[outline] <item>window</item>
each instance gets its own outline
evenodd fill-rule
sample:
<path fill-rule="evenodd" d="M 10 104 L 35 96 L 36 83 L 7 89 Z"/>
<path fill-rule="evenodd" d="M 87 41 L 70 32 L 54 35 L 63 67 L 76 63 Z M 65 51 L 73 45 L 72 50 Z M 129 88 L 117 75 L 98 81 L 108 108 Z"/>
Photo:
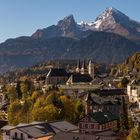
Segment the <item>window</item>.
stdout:
<path fill-rule="evenodd" d="M 15 132 L 15 138 L 17 138 L 17 132 Z"/>
<path fill-rule="evenodd" d="M 79 122 L 79 128 L 83 127 L 82 126 L 81 122 L 80 124 Z"/>
<path fill-rule="evenodd" d="M 105 129 L 105 124 L 104 125 L 103 123 L 102 128 Z"/>
<path fill-rule="evenodd" d="M 85 128 L 88 128 L 88 124 L 85 124 Z"/>
<path fill-rule="evenodd" d="M 28 138 L 32 138 L 29 134 L 28 137 Z"/>
<path fill-rule="evenodd" d="M 91 124 L 88 124 L 88 128 L 91 129 Z"/>
<path fill-rule="evenodd" d="M 95 122 L 96 121 L 92 118 L 91 117 L 91 122 Z"/>
<path fill-rule="evenodd" d="M 89 131 L 85 131 L 85 134 L 89 134 Z"/>
<path fill-rule="evenodd" d="M 97 129 L 100 129 L 100 125 L 98 123 L 97 125 Z"/>
<path fill-rule="evenodd" d="M 99 129 L 99 124 L 95 124 L 94 128 L 97 129 Z"/>
<path fill-rule="evenodd" d="M 21 133 L 21 139 L 23 139 L 23 133 Z"/>
<path fill-rule="evenodd" d="M 6 131 L 6 135 L 10 135 L 10 131 Z"/>
<path fill-rule="evenodd" d="M 94 124 L 93 125 L 92 123 L 91 128 L 94 129 Z"/>
<path fill-rule="evenodd" d="M 85 124 L 82 124 L 82 128 L 85 128 Z"/>

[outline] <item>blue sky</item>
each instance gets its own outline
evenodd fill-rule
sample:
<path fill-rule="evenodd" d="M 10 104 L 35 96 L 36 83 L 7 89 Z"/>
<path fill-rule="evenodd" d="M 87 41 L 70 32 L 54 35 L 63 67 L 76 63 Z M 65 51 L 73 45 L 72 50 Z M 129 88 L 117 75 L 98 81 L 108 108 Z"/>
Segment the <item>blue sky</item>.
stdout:
<path fill-rule="evenodd" d="M 4 41 L 9 38 L 14 38 L 20 36 L 29 36 L 39 28 L 44 28 L 48 26 L 53 24 L 57 24 L 57 21 L 64 18 L 66 16 L 70 14 L 74 15 L 76 21 L 79 22 L 82 20 L 87 21 L 87 22 L 94 21 L 96 17 L 106 9 L 106 7 L 111 7 L 111 6 L 121 11 L 133 19 L 140 21 L 140 0 L 0 0 L 0 42 Z"/>

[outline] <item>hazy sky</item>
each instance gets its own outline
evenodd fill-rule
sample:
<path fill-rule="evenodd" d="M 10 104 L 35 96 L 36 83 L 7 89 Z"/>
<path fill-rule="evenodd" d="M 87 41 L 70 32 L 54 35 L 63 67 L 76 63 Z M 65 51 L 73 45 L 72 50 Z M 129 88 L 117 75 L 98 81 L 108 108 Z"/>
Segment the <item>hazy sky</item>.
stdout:
<path fill-rule="evenodd" d="M 87 22 L 94 21 L 97 16 L 108 7 L 113 7 L 121 11 L 130 17 L 138 21 L 140 21 L 140 0 L 0 0 L 0 42 L 1 42 L 9 38 L 14 38 L 20 36 L 29 36 L 39 28 L 44 28 L 48 26 L 53 24 L 57 24 L 57 21 L 64 18 L 66 16 L 70 14 L 74 15 L 76 21 L 79 22 L 82 20 L 87 21 Z"/>

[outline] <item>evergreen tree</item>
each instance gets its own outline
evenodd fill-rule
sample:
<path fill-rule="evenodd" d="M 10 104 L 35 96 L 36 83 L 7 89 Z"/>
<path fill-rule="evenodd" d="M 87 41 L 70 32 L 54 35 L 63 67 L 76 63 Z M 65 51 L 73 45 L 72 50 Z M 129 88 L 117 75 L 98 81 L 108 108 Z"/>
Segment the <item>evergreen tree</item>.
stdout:
<path fill-rule="evenodd" d="M 129 130 L 128 116 L 127 107 L 125 103 L 125 100 L 123 96 L 122 99 L 121 104 L 121 108 L 120 121 L 120 130 L 124 131 L 125 130 Z"/>
<path fill-rule="evenodd" d="M 18 98 L 21 99 L 22 97 L 22 93 L 20 87 L 21 89 L 20 85 L 20 81 L 18 81 L 17 84 L 16 89 L 18 94 Z"/>

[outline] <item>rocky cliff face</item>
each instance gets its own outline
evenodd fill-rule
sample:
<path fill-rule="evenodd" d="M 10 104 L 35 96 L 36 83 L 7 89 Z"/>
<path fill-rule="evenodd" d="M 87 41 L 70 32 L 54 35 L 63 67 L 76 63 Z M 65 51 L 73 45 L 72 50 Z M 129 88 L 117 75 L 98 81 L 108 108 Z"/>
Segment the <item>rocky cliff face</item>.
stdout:
<path fill-rule="evenodd" d="M 37 39 L 40 38 L 50 38 L 62 36 L 66 37 L 79 38 L 85 37 L 91 33 L 93 31 L 102 31 L 115 33 L 125 37 L 132 40 L 136 41 L 140 41 L 140 23 L 135 21 L 131 19 L 127 16 L 118 10 L 114 8 L 110 7 L 111 8 L 108 8 L 101 14 L 92 22 L 91 23 L 87 23 L 82 21 L 81 23 L 76 23 L 76 21 L 74 19 L 73 15 L 68 16 L 64 18 L 65 19 L 59 21 L 57 25 L 53 25 L 47 28 L 38 30 L 32 35 L 32 37 Z"/>
<path fill-rule="evenodd" d="M 59 21 L 57 25 L 53 25 L 49 27 L 44 29 L 40 29 L 35 32 L 32 36 L 33 38 L 38 39 L 42 38 L 45 39 L 57 37 L 66 37 L 75 38 L 79 39 L 88 35 L 93 31 L 88 30 L 88 31 L 81 30 L 80 26 L 75 22 L 73 15 L 70 15 L 64 18 L 64 19 Z"/>
<path fill-rule="evenodd" d="M 118 10 L 114 8 L 110 7 L 112 8 L 107 8 L 103 13 L 96 18 L 95 23 L 94 21 L 93 29 L 96 29 L 98 31 L 103 31 L 112 32 L 120 35 L 133 40 L 140 40 L 140 23 L 137 22 L 131 19 L 127 16 Z"/>

